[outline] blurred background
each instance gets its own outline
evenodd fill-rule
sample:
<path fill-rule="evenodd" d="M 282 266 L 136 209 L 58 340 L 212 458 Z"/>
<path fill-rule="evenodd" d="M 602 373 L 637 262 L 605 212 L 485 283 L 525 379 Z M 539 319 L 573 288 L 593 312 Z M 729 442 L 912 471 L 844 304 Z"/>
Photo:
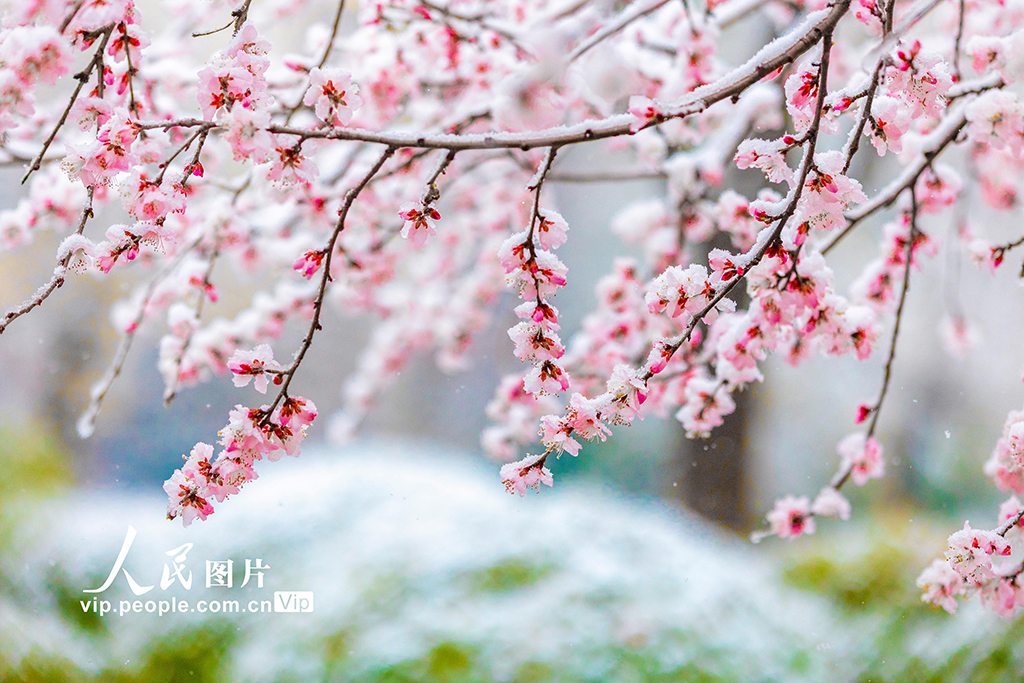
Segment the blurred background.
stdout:
<path fill-rule="evenodd" d="M 748 538 L 778 495 L 814 495 L 839 465 L 834 445 L 855 427 L 856 406 L 878 396 L 888 335 L 871 361 L 815 359 L 796 369 L 772 358 L 764 364 L 765 382 L 744 392 L 737 411 L 709 439 L 689 441 L 676 422 L 649 419 L 553 464 L 556 487 L 522 499 L 507 496 L 478 444 L 486 406 L 501 375 L 520 367 L 506 333 L 517 300 L 507 295 L 493 324 L 475 341 L 471 371 L 448 376 L 423 357 L 386 393 L 354 444 L 338 449 L 324 443 L 324 418 L 314 426 L 301 458 L 265 465 L 260 477 L 207 521 L 185 529 L 164 520 L 163 483 L 196 441 L 212 442 L 240 394 L 225 377 L 185 391 L 166 409 L 155 359 L 159 330 L 143 330 L 89 440 L 79 440 L 73 425 L 119 342 L 106 318 L 109 306 L 132 291 L 132 277 L 73 277 L 38 310 L 15 322 L 0 341 L 0 681 L 1008 681 L 1024 670 L 1024 627 L 967 603 L 955 617 L 920 603 L 914 580 L 964 520 L 990 528 L 1001 496 L 981 472 L 1009 409 L 1020 409 L 1024 298 L 1011 260 L 993 277 L 976 269 L 959 250 L 943 248 L 912 281 L 890 390 L 878 430 L 887 455 L 887 478 L 850 492 L 855 514 L 850 522 L 822 521 L 815 537 L 750 545 Z M 594 283 L 627 248 L 609 232 L 610 219 L 631 201 L 665 191 L 659 182 L 552 184 L 553 200 L 574 229 L 560 254 L 569 268 L 569 284 L 557 298 L 567 339 L 594 302 Z M 129 525 L 138 531 L 123 568 L 161 600 L 269 600 L 275 591 L 310 591 L 316 596 L 313 613 L 105 614 L 83 607 L 113 568 Z M 339 387 L 373 325 L 329 315 L 297 381 L 326 417 L 340 405 Z M 19 252 L 0 254 L 0 308 L 18 304 L 49 274 L 59 236 L 46 232 Z M 878 222 L 858 231 L 836 251 L 837 279 L 844 290 L 876 252 L 882 229 Z M 963 359 L 947 352 L 938 327 L 943 315 L 963 308 L 979 342 Z M 560 154 L 561 170 L 600 170 L 609 160 L 590 148 Z M 233 560 L 236 587 L 207 589 L 205 560 Z M 1019 228 L 977 210 L 971 216 L 994 241 L 1019 237 Z M 185 543 L 193 544 L 181 566 L 195 577 L 191 588 L 159 583 Z M 870 196 L 892 170 L 865 153 L 858 171 Z M 214 271 L 236 280 L 216 314 L 237 310 L 257 281 Z M 269 564 L 264 589 L 238 586 L 246 559 Z M 0 209 L 16 205 L 19 169 L 0 169 Z M 922 228 L 943 243 L 957 230 L 950 216 L 926 217 Z M 135 601 L 123 573 L 98 599 Z M 274 344 L 280 359 L 299 343 L 297 329 Z"/>

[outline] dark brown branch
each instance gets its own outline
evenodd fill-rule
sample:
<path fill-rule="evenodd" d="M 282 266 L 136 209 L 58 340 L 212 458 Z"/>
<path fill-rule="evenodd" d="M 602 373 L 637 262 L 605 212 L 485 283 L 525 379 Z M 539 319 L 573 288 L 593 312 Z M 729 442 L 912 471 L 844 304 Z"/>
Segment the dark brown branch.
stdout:
<path fill-rule="evenodd" d="M 190 34 L 194 38 L 207 36 L 215 34 L 228 29 L 234 24 L 234 19 L 223 26 L 219 28 L 208 31 L 202 32 L 194 32 Z"/>
<path fill-rule="evenodd" d="M 885 60 L 880 60 L 873 73 L 871 81 L 866 93 L 863 108 L 856 125 L 849 138 L 845 151 L 844 158 L 843 175 L 847 173 L 860 145 L 860 140 L 871 111 L 873 100 L 880 83 L 881 73 L 885 65 Z"/>
<path fill-rule="evenodd" d="M 192 144 L 205 130 L 199 130 L 192 133 L 183 144 L 178 147 L 171 155 L 160 164 L 161 171 L 154 182 L 159 186 L 162 182 L 165 174 L 173 160 L 183 152 L 189 148 Z"/>
<path fill-rule="evenodd" d="M 531 215 L 529 228 L 525 244 L 530 254 L 529 261 L 536 262 L 536 248 L 534 236 L 537 223 L 540 218 L 540 211 L 539 206 L 542 186 L 559 149 L 553 146 L 549 149 L 541 166 L 527 189 L 534 192 L 534 200 Z M 543 305 L 539 278 L 534 268 L 530 268 L 536 294 L 536 302 L 539 307 Z"/>
<path fill-rule="evenodd" d="M 120 27 L 125 44 L 124 48 L 127 65 L 127 70 L 129 97 L 129 108 L 138 118 L 140 114 L 135 96 L 133 83 L 135 74 L 137 70 L 132 63 L 130 53 L 130 41 L 126 25 L 121 22 Z"/>
<path fill-rule="evenodd" d="M 339 0 L 330 35 L 323 54 L 316 67 L 321 68 L 326 65 L 333 48 L 340 25 L 344 10 L 345 4 L 345 0 Z"/>
<path fill-rule="evenodd" d="M 79 11 L 84 4 L 84 0 L 76 0 L 71 7 L 64 19 L 63 19 L 59 28 L 59 32 L 63 34 Z"/>
<path fill-rule="evenodd" d="M 234 26 L 233 35 L 237 35 L 248 18 L 248 11 L 251 4 L 252 0 L 244 0 L 243 4 L 237 9 L 230 14 L 234 17 Z"/>

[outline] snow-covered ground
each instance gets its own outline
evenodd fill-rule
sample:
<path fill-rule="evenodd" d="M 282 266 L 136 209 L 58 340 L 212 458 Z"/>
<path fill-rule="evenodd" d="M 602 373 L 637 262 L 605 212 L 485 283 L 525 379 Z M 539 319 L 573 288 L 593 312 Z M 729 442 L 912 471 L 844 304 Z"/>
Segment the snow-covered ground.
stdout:
<path fill-rule="evenodd" d="M 825 598 L 783 586 L 769 549 L 725 537 L 677 511 L 592 490 L 548 490 L 522 499 L 505 494 L 489 466 L 402 444 L 359 445 L 342 455 L 311 451 L 294 460 L 263 464 L 262 476 L 208 519 L 186 529 L 162 519 L 163 500 L 87 492 L 22 511 L 8 552 L 0 563 L 9 585 L 0 602 L 0 658 L 13 666 L 31 650 L 64 657 L 86 673 L 132 667 L 155 637 L 211 624 L 230 627 L 229 667 L 231 680 L 373 680 L 376 673 L 418 660 L 476 669 L 480 680 L 568 679 L 625 681 L 623 663 L 652 674 L 676 672 L 716 674 L 732 681 L 851 681 L 865 659 L 858 651 L 867 622 L 847 623 Z M 116 613 L 120 601 L 186 599 L 193 608 L 202 600 L 272 600 L 276 591 L 313 591 L 314 611 L 307 613 Z M 138 531 L 123 566 L 140 585 L 156 587 L 136 599 L 122 572 L 97 600 L 109 599 L 115 611 L 82 629 L 77 612 L 111 571 L 130 524 Z M 184 543 L 193 543 L 180 566 L 194 578 L 188 591 L 177 580 L 164 592 L 159 580 Z M 206 587 L 206 560 L 233 560 L 233 588 Z M 246 558 L 268 564 L 263 589 L 241 586 Z M 961 615 L 942 632 L 977 626 L 979 616 Z"/>

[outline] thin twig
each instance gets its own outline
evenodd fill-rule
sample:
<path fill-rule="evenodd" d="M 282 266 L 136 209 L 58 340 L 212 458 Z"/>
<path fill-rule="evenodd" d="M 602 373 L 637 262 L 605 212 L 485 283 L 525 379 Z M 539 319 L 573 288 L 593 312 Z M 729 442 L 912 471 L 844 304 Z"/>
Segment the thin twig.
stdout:
<path fill-rule="evenodd" d="M 212 272 L 220 253 L 221 239 L 220 231 L 215 229 L 214 242 L 198 293 L 198 300 L 193 310 L 195 321 L 200 319 L 207 296 L 207 292 L 211 284 Z M 176 396 L 180 381 L 180 370 L 185 357 L 189 349 L 194 336 L 194 329 L 190 329 L 179 352 L 175 354 L 172 366 L 172 377 L 164 392 L 164 406 L 169 406 Z M 202 238 L 196 242 L 197 246 Z"/>
<path fill-rule="evenodd" d="M 954 81 L 959 82 L 961 78 L 962 74 L 960 63 L 961 53 L 961 44 L 964 32 L 964 28 L 966 9 L 966 4 L 965 0 L 959 0 L 959 6 L 958 27 L 954 45 L 953 63 L 954 69 Z"/>
<path fill-rule="evenodd" d="M 906 297 L 909 287 L 914 244 L 919 233 L 917 226 L 917 220 L 919 207 L 915 189 L 912 184 L 909 188 L 911 206 L 908 219 L 909 223 L 909 231 L 905 256 L 906 260 L 900 296 L 896 312 L 889 353 L 885 364 L 882 384 L 877 401 L 869 411 L 872 416 L 866 435 L 867 440 L 873 438 L 884 401 L 891 383 L 892 371 L 904 308 Z M 839 473 L 829 486 L 838 491 L 852 474 L 852 464 Z"/>
<path fill-rule="evenodd" d="M 181 263 L 186 255 L 196 248 L 203 238 L 199 238 L 179 254 L 172 262 L 149 281 L 137 313 L 129 327 L 125 332 L 105 373 L 93 386 L 90 393 L 90 403 L 77 422 L 76 429 L 82 439 L 88 438 L 94 431 L 96 419 L 100 413 L 106 396 L 115 381 L 120 375 L 135 337 L 138 332 L 145 317 L 146 309 L 159 283 L 166 279 Z"/>
<path fill-rule="evenodd" d="M 330 267 L 335 245 L 345 227 L 345 222 L 349 211 L 358 196 L 396 151 L 396 147 L 388 146 L 380 156 L 377 161 L 355 186 L 346 193 L 335 228 L 325 247 L 323 269 L 317 293 L 313 301 L 313 317 L 307 332 L 291 364 L 279 374 L 283 379 L 281 387 L 273 402 L 264 412 L 264 420 L 268 419 L 276 407 L 288 394 L 288 388 L 312 343 L 315 333 L 321 329 L 320 320 L 328 284 L 331 280 Z"/>
<path fill-rule="evenodd" d="M 602 27 L 580 44 L 569 54 L 567 60 L 570 64 L 588 51 L 605 40 L 619 33 L 635 21 L 654 12 L 667 4 L 672 0 L 648 0 L 648 2 L 638 5 L 631 5 L 625 10 L 616 16 L 614 20 Z"/>
<path fill-rule="evenodd" d="M 130 41 L 126 25 L 122 22 L 120 26 L 124 42 L 124 48 L 127 65 L 128 86 L 129 92 L 129 107 L 136 117 L 140 116 L 139 109 L 135 98 L 133 82 L 136 70 L 132 63 L 130 53 Z"/>
<path fill-rule="evenodd" d="M 99 67 L 98 90 L 100 97 L 102 97 L 103 78 L 103 53 L 115 26 L 111 25 L 99 30 L 102 38 L 99 46 L 86 68 L 73 76 L 79 82 L 71 96 L 69 101 L 60 118 L 43 145 L 32 164 L 22 179 L 21 184 L 25 183 L 31 175 L 41 167 L 42 161 L 47 151 L 66 121 L 69 114 L 81 91 L 89 80 L 90 76 L 95 69 Z"/>
<path fill-rule="evenodd" d="M 10 323 L 43 303 L 53 291 L 64 284 L 68 266 L 73 254 L 70 252 L 61 259 L 50 280 L 37 290 L 35 294 L 24 302 L 18 307 L 7 312 L 0 324 L 0 335 L 4 332 Z M 89 186 L 87 193 L 87 200 L 86 205 L 83 209 L 77 228 L 74 234 L 79 235 L 83 233 L 87 220 L 93 216 L 93 198 L 95 190 L 95 186 Z"/>

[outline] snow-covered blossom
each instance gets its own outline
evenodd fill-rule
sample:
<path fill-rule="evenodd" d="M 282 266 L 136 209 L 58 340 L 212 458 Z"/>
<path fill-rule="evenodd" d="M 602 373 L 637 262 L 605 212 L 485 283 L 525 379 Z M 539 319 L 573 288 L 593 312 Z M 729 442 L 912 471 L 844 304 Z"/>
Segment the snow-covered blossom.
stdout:
<path fill-rule="evenodd" d="M 948 540 L 948 549 L 944 554 L 951 568 L 967 581 L 980 581 L 991 575 L 993 556 L 1008 556 L 1012 552 L 1009 543 L 1001 536 L 991 531 L 972 529 L 966 521 L 963 529 L 952 534 Z"/>
<path fill-rule="evenodd" d="M 667 269 L 655 279 L 647 293 L 645 299 L 651 313 L 665 312 L 669 316 L 674 318 L 686 313 L 692 314 L 698 312 L 708 304 L 714 292 L 710 282 L 707 269 L 697 263 L 684 268 L 673 266 Z"/>
<path fill-rule="evenodd" d="M 838 517 L 844 521 L 850 518 L 851 506 L 849 502 L 838 490 L 830 486 L 822 489 L 813 502 L 811 509 L 814 515 L 828 517 L 833 516 Z"/>
<path fill-rule="evenodd" d="M 517 493 L 521 496 L 525 496 L 526 490 L 531 489 L 538 490 L 541 483 L 549 487 L 553 485 L 553 477 L 551 472 L 544 466 L 545 454 L 539 455 L 530 455 L 516 462 L 505 464 L 500 471 L 500 477 L 507 491 L 513 494 Z"/>
<path fill-rule="evenodd" d="M 1015 94 L 1004 90 L 991 90 L 980 95 L 967 106 L 965 113 L 969 125 L 968 133 L 977 144 L 989 146 L 997 150 L 1006 148 L 1016 157 L 1020 158 L 1024 153 L 1024 111 Z"/>
<path fill-rule="evenodd" d="M 735 404 L 725 383 L 716 380 L 695 377 L 685 385 L 685 402 L 676 414 L 676 419 L 682 423 L 688 434 L 707 435 L 715 428 L 723 424 L 724 417 L 735 410 Z"/>

